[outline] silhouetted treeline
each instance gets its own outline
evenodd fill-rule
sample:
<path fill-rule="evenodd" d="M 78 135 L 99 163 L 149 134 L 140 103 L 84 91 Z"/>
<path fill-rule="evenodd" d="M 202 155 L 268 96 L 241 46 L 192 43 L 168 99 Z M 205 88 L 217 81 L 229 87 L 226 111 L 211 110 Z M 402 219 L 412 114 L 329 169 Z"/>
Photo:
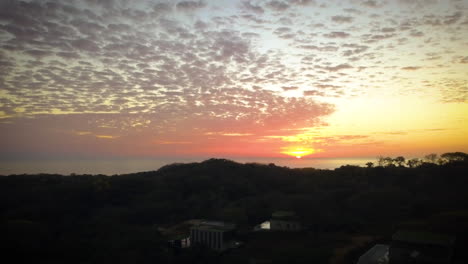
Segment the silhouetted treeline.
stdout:
<path fill-rule="evenodd" d="M 406 159 L 402 155 L 394 158 L 388 157 L 379 156 L 377 161 L 378 166 L 390 167 L 391 166 L 400 166 L 398 167 L 406 166 L 412 168 L 418 167 L 424 165 L 431 164 L 435 164 L 442 165 L 457 162 L 464 162 L 468 161 L 468 154 L 461 152 L 451 152 L 442 154 L 440 157 L 434 153 L 426 155 L 423 159 L 418 158 Z M 367 167 L 373 167 L 375 163 L 370 162 L 366 163 Z"/>
<path fill-rule="evenodd" d="M 335 233 L 370 234 L 377 236 L 387 236 L 401 226 L 423 228 L 458 234 L 461 238 L 467 236 L 468 210 L 468 154 L 458 152 L 444 154 L 439 157 L 428 157 L 417 163 L 410 163 L 402 157 L 380 159 L 378 164 L 367 164 L 367 167 L 343 166 L 334 170 L 323 170 L 310 168 L 292 169 L 271 164 L 240 164 L 229 160 L 213 159 L 198 163 L 168 165 L 156 171 L 114 176 L 94 175 L 16 175 L 0 177 L 0 239 L 6 252 L 18 262 L 29 261 L 37 263 L 220 263 L 234 259 L 193 250 L 175 257 L 166 247 L 166 239 L 158 232 L 158 228 L 194 218 L 225 220 L 236 223 L 245 231 L 270 217 L 272 212 L 279 210 L 293 210 L 299 215 L 310 236 L 319 244 L 323 234 Z M 306 257 L 298 258 L 298 263 L 320 260 L 329 256 L 333 247 L 319 251 L 310 251 Z M 248 256 L 236 255 L 235 263 L 247 262 Z"/>

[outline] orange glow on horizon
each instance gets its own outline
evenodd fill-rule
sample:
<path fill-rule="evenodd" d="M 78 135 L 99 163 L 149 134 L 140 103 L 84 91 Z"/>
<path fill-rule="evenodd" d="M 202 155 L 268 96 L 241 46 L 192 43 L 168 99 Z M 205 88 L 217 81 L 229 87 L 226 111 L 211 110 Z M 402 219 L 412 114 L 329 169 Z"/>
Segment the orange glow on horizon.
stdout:
<path fill-rule="evenodd" d="M 299 159 L 305 156 L 310 155 L 317 152 L 313 148 L 301 147 L 285 147 L 281 153 L 284 154 L 295 157 L 298 159 Z"/>

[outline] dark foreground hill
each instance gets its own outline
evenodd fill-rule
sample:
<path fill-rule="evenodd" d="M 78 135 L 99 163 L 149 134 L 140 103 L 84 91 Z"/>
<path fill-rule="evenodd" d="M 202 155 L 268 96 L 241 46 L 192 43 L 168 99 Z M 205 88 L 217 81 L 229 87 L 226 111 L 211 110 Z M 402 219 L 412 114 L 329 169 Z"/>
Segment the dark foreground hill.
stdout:
<path fill-rule="evenodd" d="M 326 262 L 334 253 L 334 249 L 346 243 L 346 239 L 352 236 L 366 235 L 378 239 L 388 238 L 398 227 L 423 228 L 435 231 L 456 234 L 461 244 L 468 235 L 468 161 L 456 160 L 440 165 L 425 162 L 413 168 L 392 165 L 366 168 L 346 165 L 334 170 L 319 170 L 311 168 L 297 169 L 259 164 L 243 164 L 221 159 L 212 159 L 199 163 L 167 165 L 156 171 L 114 176 L 94 175 L 16 175 L 0 177 L 0 239 L 7 255 L 20 262 L 27 261 L 38 263 L 197 263 L 248 262 L 251 252 L 247 250 L 222 256 L 200 251 L 175 256 L 166 247 L 166 240 L 158 231 L 158 227 L 174 224 L 184 220 L 200 218 L 222 220 L 237 223 L 246 240 L 257 240 L 246 232 L 253 226 L 269 218 L 272 212 L 279 210 L 295 211 L 307 229 L 304 233 L 316 246 L 316 250 L 299 250 L 302 239 L 296 239 L 290 248 L 283 248 L 282 256 L 287 257 L 289 251 L 293 256 L 289 260 L 297 263 Z M 280 263 L 285 260 L 272 257 L 274 263 Z"/>

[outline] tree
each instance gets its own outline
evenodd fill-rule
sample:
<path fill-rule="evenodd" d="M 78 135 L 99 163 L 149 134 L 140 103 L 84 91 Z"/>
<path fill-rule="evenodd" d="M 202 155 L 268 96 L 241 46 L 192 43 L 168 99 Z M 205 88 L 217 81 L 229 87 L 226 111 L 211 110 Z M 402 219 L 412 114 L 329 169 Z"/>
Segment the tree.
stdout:
<path fill-rule="evenodd" d="M 407 164 L 410 168 L 414 168 L 420 165 L 421 164 L 421 160 L 417 158 L 415 158 L 407 160 Z"/>
<path fill-rule="evenodd" d="M 366 165 L 368 168 L 372 168 L 374 165 L 374 163 L 372 162 L 367 162 Z"/>
<path fill-rule="evenodd" d="M 394 162 L 400 167 L 402 167 L 405 162 L 405 158 L 403 156 L 400 156 L 396 157 L 394 160 L 393 158 L 393 162 Z"/>
<path fill-rule="evenodd" d="M 442 164 L 455 162 L 459 161 L 464 162 L 468 161 L 468 154 L 461 152 L 448 152 L 450 153 L 445 153 L 441 155 L 441 162 Z"/>
<path fill-rule="evenodd" d="M 385 157 L 384 160 L 385 166 L 388 167 L 394 166 L 394 162 L 393 164 L 394 160 L 390 157 Z"/>
<path fill-rule="evenodd" d="M 378 164 L 379 166 L 388 167 L 394 165 L 393 163 L 393 159 L 391 157 L 387 157 L 379 156 L 378 159 Z"/>
<path fill-rule="evenodd" d="M 383 167 L 385 164 L 384 158 L 385 159 L 383 156 L 379 156 L 378 159 L 378 166 L 379 166 Z"/>
<path fill-rule="evenodd" d="M 434 163 L 437 161 L 437 156 L 438 158 L 437 154 L 433 153 L 426 155 L 424 158 L 427 162 Z"/>

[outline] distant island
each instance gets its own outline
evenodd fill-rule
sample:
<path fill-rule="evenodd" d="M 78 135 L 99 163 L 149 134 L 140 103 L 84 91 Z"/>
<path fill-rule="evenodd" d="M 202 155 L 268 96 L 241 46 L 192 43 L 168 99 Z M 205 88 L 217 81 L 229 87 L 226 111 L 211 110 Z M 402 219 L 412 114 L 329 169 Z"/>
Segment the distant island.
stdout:
<path fill-rule="evenodd" d="M 345 165 L 333 170 L 279 167 L 274 164 L 238 163 L 224 159 L 210 159 L 199 163 L 173 164 L 162 167 L 158 170 L 114 176 L 94 175 L 73 175 L 67 176 L 51 174 L 0 176 L 0 227 L 6 255 L 20 262 L 59 263 L 249 263 L 253 261 L 269 263 L 356 263 L 360 255 L 377 243 L 389 241 L 394 233 L 400 229 L 425 230 L 457 236 L 454 261 L 468 259 L 462 249 L 467 247 L 468 227 L 468 153 L 453 152 L 440 155 L 428 155 L 423 159 L 406 159 L 402 157 L 380 157 L 376 163 L 369 163 L 364 167 Z M 235 224 L 241 247 L 220 253 L 204 247 L 193 247 L 177 251 L 167 245 L 169 238 L 162 230 L 191 219 L 207 219 Z M 300 231 L 279 234 L 253 232 L 254 227 L 276 215 L 292 215 L 274 212 L 292 212 L 301 225 Z"/>

